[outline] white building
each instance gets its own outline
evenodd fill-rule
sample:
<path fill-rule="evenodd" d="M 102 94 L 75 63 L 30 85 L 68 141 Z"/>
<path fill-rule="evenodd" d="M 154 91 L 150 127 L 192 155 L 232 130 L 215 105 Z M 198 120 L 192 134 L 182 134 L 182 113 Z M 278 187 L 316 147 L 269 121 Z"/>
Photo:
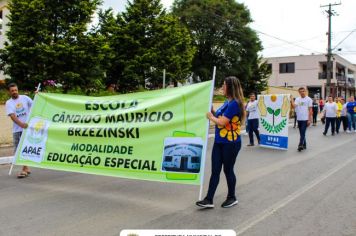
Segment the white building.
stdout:
<path fill-rule="evenodd" d="M 277 57 L 266 58 L 272 73 L 268 81 L 269 86 L 280 87 L 286 87 L 296 89 L 303 86 L 307 88 L 310 97 L 320 97 L 325 98 L 326 90 L 326 55 L 299 55 L 301 56 Z M 342 96 L 344 97 L 355 96 L 355 85 L 356 65 L 337 55 L 333 55 L 332 60 L 333 67 L 332 65 L 331 96 Z"/>
<path fill-rule="evenodd" d="M 5 41 L 7 41 L 6 33 L 7 31 L 7 25 L 9 21 L 8 17 L 7 17 L 9 14 L 9 10 L 7 6 L 8 5 L 8 1 L 6 0 L 0 0 L 0 49 L 3 49 Z M 0 84 L 2 80 L 3 82 L 5 78 L 3 72 L 4 71 L 0 71 Z"/>

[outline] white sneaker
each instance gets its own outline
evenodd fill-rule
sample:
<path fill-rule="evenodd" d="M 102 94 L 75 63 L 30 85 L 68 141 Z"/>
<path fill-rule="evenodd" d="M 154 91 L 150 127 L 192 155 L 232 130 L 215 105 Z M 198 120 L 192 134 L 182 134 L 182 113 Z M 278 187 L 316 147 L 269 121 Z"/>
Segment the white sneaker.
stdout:
<path fill-rule="evenodd" d="M 356 133 L 356 129 L 354 132 Z"/>
<path fill-rule="evenodd" d="M 347 130 L 346 133 L 351 133 L 351 131 L 349 130 Z"/>

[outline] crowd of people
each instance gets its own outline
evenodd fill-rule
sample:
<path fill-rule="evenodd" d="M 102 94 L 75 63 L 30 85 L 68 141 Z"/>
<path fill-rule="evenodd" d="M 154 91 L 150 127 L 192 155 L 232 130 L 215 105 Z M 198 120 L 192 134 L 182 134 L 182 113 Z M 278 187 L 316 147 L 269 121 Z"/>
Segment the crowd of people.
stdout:
<path fill-rule="evenodd" d="M 241 86 L 236 77 L 229 77 L 225 79 L 223 87 L 224 94 L 227 98 L 224 104 L 216 111 L 213 110 L 207 114 L 208 119 L 216 124 L 215 130 L 215 139 L 212 154 L 212 171 L 210 179 L 208 193 L 204 199 L 196 202 L 196 206 L 207 208 L 214 208 L 213 199 L 219 180 L 220 173 L 223 167 L 226 178 L 228 187 L 228 192 L 226 200 L 222 203 L 221 207 L 227 208 L 236 205 L 238 201 L 235 195 L 236 178 L 234 172 L 234 165 L 238 154 L 241 148 L 241 139 L 239 134 L 234 139 L 227 139 L 227 136 L 222 137 L 220 130 L 223 127 L 228 126 L 232 127 L 237 122 L 231 122 L 239 119 L 238 128 L 239 131 L 246 112 L 246 131 L 249 137 L 249 142 L 247 146 L 251 147 L 255 145 L 254 134 L 260 144 L 258 102 L 254 93 L 249 94 L 249 101 L 244 106 L 243 97 L 235 95 L 241 95 Z M 333 97 L 329 96 L 326 103 L 321 99 L 318 104 L 317 99 L 312 99 L 307 96 L 307 92 L 305 88 L 301 86 L 298 90 L 300 96 L 296 98 L 291 97 L 290 101 L 295 117 L 294 128 L 297 122 L 300 136 L 297 150 L 300 152 L 307 149 L 306 131 L 310 125 L 317 126 L 318 116 L 320 114 L 325 125 L 323 134 L 327 135 L 330 125 L 332 135 L 338 134 L 342 123 L 343 129 L 346 133 L 356 132 L 355 122 L 356 120 L 356 103 L 354 97 L 350 97 L 347 103 L 343 97 L 337 97 L 334 102 Z"/>
<path fill-rule="evenodd" d="M 227 99 L 221 107 L 216 111 L 212 110 L 206 114 L 207 118 L 215 124 L 215 138 L 211 156 L 212 162 L 212 166 L 208 192 L 204 199 L 196 202 L 196 205 L 206 208 L 214 208 L 213 199 L 219 182 L 221 170 L 224 170 L 228 187 L 228 193 L 226 199 L 220 207 L 227 208 L 232 207 L 238 203 L 235 193 L 236 181 L 236 176 L 234 171 L 234 167 L 238 154 L 241 149 L 241 141 L 240 132 L 242 123 L 247 120 L 246 127 L 249 137 L 249 142 L 247 146 L 251 147 L 255 145 L 254 138 L 255 134 L 258 144 L 260 143 L 258 102 L 254 93 L 249 94 L 249 100 L 245 106 L 243 93 L 240 81 L 235 77 L 231 76 L 224 79 L 223 92 Z M 343 97 L 334 98 L 330 96 L 327 98 L 327 102 L 314 100 L 307 96 L 307 92 L 305 88 L 301 87 L 298 91 L 300 96 L 295 99 L 291 97 L 290 102 L 295 114 L 295 121 L 298 125 L 300 136 L 298 147 L 298 152 L 307 149 L 306 133 L 307 129 L 311 124 L 316 126 L 318 114 L 321 114 L 321 119 L 325 124 L 323 135 L 327 135 L 331 126 L 331 135 L 339 134 L 342 124 L 342 130 L 348 133 L 356 132 L 356 103 L 354 97 L 349 97 L 347 103 Z M 6 103 L 6 110 L 7 114 L 13 122 L 13 137 L 15 151 L 19 142 L 23 129 L 28 127 L 26 120 L 33 102 L 29 97 L 19 94 L 17 85 L 12 83 L 8 87 L 11 98 Z M 30 173 L 29 168 L 25 165 L 17 176 L 19 178 L 27 177 Z"/>

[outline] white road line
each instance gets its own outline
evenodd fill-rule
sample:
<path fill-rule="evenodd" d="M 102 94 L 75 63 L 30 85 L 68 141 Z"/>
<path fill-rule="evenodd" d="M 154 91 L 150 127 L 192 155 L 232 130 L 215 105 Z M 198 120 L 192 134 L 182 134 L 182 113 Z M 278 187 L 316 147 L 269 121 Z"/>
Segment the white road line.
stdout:
<path fill-rule="evenodd" d="M 266 218 L 274 214 L 274 213 L 299 197 L 337 172 L 356 160 L 356 156 L 342 163 L 320 176 L 308 184 L 293 193 L 289 195 L 285 198 L 271 206 L 257 215 L 253 217 L 239 225 L 240 226 L 235 227 L 236 235 L 240 235 L 242 234 Z"/>

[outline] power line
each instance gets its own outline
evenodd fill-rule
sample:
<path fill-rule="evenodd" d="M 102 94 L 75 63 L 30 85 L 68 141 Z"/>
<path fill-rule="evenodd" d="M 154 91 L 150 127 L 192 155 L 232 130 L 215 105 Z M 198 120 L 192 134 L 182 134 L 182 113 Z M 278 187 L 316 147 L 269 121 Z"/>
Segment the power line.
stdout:
<path fill-rule="evenodd" d="M 324 37 L 319 35 L 317 36 L 316 36 L 309 38 L 296 41 L 291 42 L 294 43 L 294 44 L 304 42 L 314 40 L 322 37 Z M 288 45 L 288 43 L 283 43 L 285 44 L 274 45 L 268 46 L 263 48 L 266 49 L 278 47 L 281 47 L 285 45 Z"/>
<path fill-rule="evenodd" d="M 350 36 L 355 32 L 356 32 L 356 29 L 355 29 L 352 31 L 342 40 L 333 48 L 333 50 L 342 43 Z"/>
<path fill-rule="evenodd" d="M 271 37 L 286 43 L 297 47 L 302 48 L 305 50 L 312 51 L 310 52 L 315 52 L 321 54 L 323 53 L 309 48 L 304 47 L 293 42 L 288 41 L 277 37 L 263 32 L 256 29 L 252 29 L 254 30 L 258 33 Z M 217 18 L 224 19 L 226 18 L 216 13 L 212 12 L 209 14 L 211 14 Z M 207 9 L 214 10 L 213 8 L 209 8 Z"/>
<path fill-rule="evenodd" d="M 347 54 L 348 55 L 352 55 L 356 54 L 356 51 L 347 51 L 343 52 L 339 52 L 336 54 L 343 54 L 341 55 Z"/>
<path fill-rule="evenodd" d="M 318 54 L 323 54 L 323 53 L 306 47 L 299 45 L 293 42 L 282 39 L 276 36 L 271 35 L 263 32 L 259 30 L 255 29 L 255 31 L 266 36 L 273 38 L 286 43 L 303 49 L 306 50 L 313 52 L 320 53 Z"/>
<path fill-rule="evenodd" d="M 317 35 L 316 36 L 308 38 L 295 41 L 290 42 L 294 44 L 299 43 L 309 41 L 315 40 L 323 37 L 324 36 Z M 264 47 L 264 49 L 268 49 L 272 48 L 281 47 L 285 45 L 287 45 L 290 43 L 285 43 L 283 44 L 271 45 Z M 346 30 L 338 31 L 334 31 L 333 34 L 350 33 L 350 32 L 354 33 L 356 30 L 356 29 L 352 29 L 354 30 Z M 347 36 L 348 38 L 351 34 Z M 338 45 L 341 44 L 340 42 Z M 344 41 L 346 39 L 345 37 Z M 257 31 L 256 28 L 255 30 Z"/>

